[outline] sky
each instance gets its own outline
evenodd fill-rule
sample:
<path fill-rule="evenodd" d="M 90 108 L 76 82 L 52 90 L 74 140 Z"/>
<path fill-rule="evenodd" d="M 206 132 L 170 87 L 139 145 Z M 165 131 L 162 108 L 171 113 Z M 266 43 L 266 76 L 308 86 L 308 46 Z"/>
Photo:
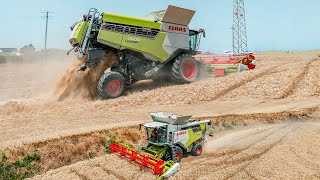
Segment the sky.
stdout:
<path fill-rule="evenodd" d="M 132 16 L 141 17 L 150 12 L 166 9 L 168 5 L 173 5 L 197 11 L 189 27 L 195 29 L 202 28 L 206 30 L 206 38 L 202 40 L 200 50 L 218 53 L 232 49 L 232 30 L 231 32 L 233 10 L 232 7 L 232 0 L 139 0 L 124 0 L 120 1 L 112 0 L 12 0 L 0 0 L 1 5 L 0 18 L 0 48 L 8 47 L 19 48 L 32 43 L 38 50 L 44 48 L 45 26 L 45 20 L 42 13 L 47 10 L 53 12 L 49 20 L 48 33 L 48 48 L 52 48 L 67 49 L 71 48 L 68 41 L 71 32 L 69 27 L 92 7 L 96 8 L 101 12 L 110 12 Z M 305 50 L 320 49 L 320 0 L 245 0 L 248 43 L 248 50 L 253 51 L 276 50 Z"/>

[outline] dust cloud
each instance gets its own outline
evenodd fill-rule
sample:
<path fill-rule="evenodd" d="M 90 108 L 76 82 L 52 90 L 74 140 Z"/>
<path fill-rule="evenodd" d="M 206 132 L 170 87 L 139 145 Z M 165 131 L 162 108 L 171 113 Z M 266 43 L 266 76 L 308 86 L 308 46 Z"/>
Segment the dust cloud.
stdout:
<path fill-rule="evenodd" d="M 4 102 L 10 100 L 34 99 L 35 98 L 51 98 L 54 87 L 58 78 L 61 74 L 70 64 L 70 58 L 64 55 L 52 55 L 46 60 L 43 59 L 39 54 L 25 57 L 19 61 L 8 61 L 4 64 L 0 64 L 0 102 Z"/>
<path fill-rule="evenodd" d="M 58 100 L 62 100 L 70 98 L 75 98 L 94 99 L 98 98 L 97 95 L 98 94 L 96 86 L 100 78 L 106 70 L 110 68 L 112 64 L 118 61 L 118 58 L 115 53 L 109 52 L 106 56 L 105 60 L 101 62 L 94 68 L 87 69 L 83 72 L 78 70 L 83 63 L 88 59 L 86 58 L 82 61 L 76 59 L 73 63 L 67 70 L 58 82 L 55 89 L 54 94 L 57 96 Z"/>

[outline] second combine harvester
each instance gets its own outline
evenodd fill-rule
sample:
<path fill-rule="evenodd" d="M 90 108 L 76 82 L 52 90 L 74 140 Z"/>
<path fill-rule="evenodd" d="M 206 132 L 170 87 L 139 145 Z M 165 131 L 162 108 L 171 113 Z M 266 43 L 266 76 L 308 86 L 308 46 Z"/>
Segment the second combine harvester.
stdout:
<path fill-rule="evenodd" d="M 204 29 L 195 30 L 191 30 L 188 26 L 195 12 L 194 11 L 172 6 L 169 6 L 167 10 L 150 13 L 144 18 L 138 18 L 108 13 L 99 13 L 96 9 L 92 9 L 71 27 L 72 31 L 71 37 L 69 41 L 76 51 L 80 51 L 80 59 L 84 59 L 83 56 L 88 56 L 88 60 L 84 62 L 80 69 L 93 68 L 102 61 L 108 61 L 106 56 L 109 51 L 115 52 L 119 57 L 119 61 L 111 66 L 111 70 L 102 75 L 97 85 L 99 94 L 104 98 L 115 98 L 122 95 L 126 87 L 140 80 L 151 79 L 170 79 L 177 82 L 188 83 L 196 81 L 200 74 L 200 69 L 202 65 L 199 61 L 195 60 L 193 56 L 197 54 L 201 37 L 205 35 Z"/>

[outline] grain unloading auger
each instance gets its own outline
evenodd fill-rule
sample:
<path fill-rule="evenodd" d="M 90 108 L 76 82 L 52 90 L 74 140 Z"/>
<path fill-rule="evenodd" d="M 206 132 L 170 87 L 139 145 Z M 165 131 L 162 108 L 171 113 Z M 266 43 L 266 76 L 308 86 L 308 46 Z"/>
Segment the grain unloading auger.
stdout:
<path fill-rule="evenodd" d="M 206 134 L 210 132 L 211 126 L 210 120 L 196 121 L 198 120 L 190 120 L 191 116 L 184 116 L 159 112 L 154 113 L 150 113 L 153 120 L 154 121 L 139 125 L 145 127 L 148 145 L 143 147 L 141 151 L 137 151 L 126 146 L 114 142 L 110 147 L 110 152 L 118 154 L 120 157 L 124 157 L 133 162 L 134 162 L 158 175 L 160 179 L 167 178 L 180 170 L 180 163 L 182 156 L 188 153 L 194 156 L 199 156 L 202 152 L 202 144 L 205 142 Z"/>

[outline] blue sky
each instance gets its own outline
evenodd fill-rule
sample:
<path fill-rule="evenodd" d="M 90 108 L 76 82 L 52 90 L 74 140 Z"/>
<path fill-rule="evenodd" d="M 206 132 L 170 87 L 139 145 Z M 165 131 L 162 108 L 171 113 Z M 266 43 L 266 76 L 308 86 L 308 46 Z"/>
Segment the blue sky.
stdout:
<path fill-rule="evenodd" d="M 197 11 L 195 16 L 191 24 L 191 28 L 205 28 L 208 36 L 202 40 L 201 48 L 203 51 L 220 52 L 224 50 L 230 50 L 232 45 L 231 32 L 230 28 L 232 24 L 232 0 L 160 0 L 156 1 L 148 0 L 123 0 L 121 1 L 109 0 L 23 0 L 0 0 L 1 4 L 0 19 L 0 47 L 13 47 L 20 48 L 24 45 L 33 43 L 38 50 L 44 47 L 44 39 L 45 21 L 42 17 L 41 12 L 47 10 L 54 12 L 49 22 L 48 41 L 48 48 L 55 48 L 66 49 L 70 48 L 68 41 L 70 30 L 69 28 L 82 14 L 87 12 L 90 7 L 95 7 L 101 12 L 110 12 L 140 17 L 150 12 L 165 9 L 169 5 L 173 5 L 195 10 Z M 250 51 L 265 50 L 299 50 L 320 49 L 320 0 L 245 0 L 246 7 L 248 42 L 248 46 Z"/>

